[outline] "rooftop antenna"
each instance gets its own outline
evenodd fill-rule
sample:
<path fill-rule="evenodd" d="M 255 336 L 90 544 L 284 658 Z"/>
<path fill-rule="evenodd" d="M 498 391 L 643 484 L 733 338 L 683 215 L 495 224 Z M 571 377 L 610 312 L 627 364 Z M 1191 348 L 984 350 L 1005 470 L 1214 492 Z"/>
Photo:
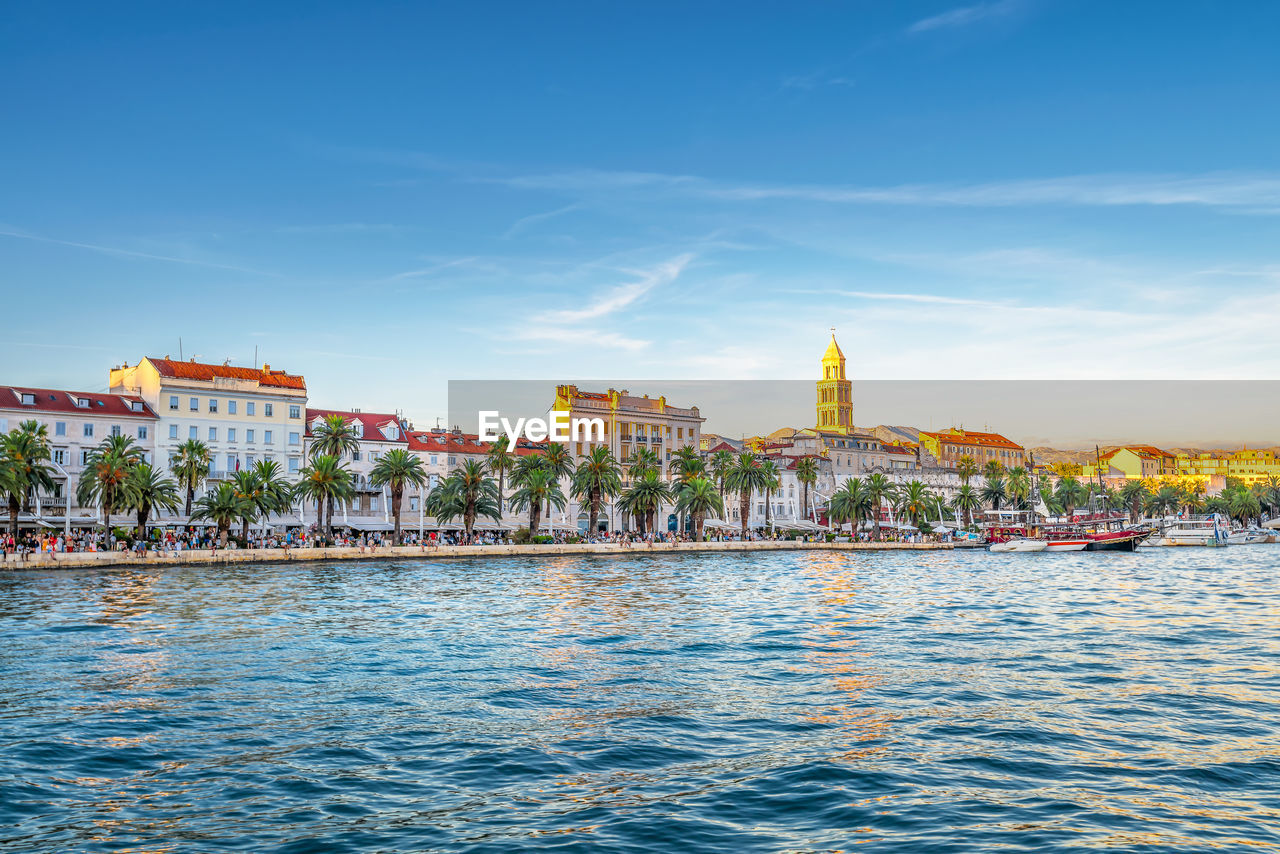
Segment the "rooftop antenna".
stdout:
<path fill-rule="evenodd" d="M 258 357 L 258 347 L 259 346 L 255 345 L 254 352 L 254 360 L 252 364 L 256 369 L 259 366 Z"/>
<path fill-rule="evenodd" d="M 183 353 L 183 349 L 182 340 L 179 336 L 179 361 L 184 361 Z"/>

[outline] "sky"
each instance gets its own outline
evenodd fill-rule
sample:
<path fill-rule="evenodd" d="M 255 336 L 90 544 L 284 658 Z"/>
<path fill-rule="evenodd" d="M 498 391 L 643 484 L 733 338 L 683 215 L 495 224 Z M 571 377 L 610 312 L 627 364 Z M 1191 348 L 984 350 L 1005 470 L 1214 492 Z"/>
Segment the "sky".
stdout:
<path fill-rule="evenodd" d="M 0 334 L 0 376 L 14 384 L 104 390 L 112 364 L 170 354 L 245 365 L 258 361 L 304 375 L 316 406 L 403 412 L 425 423 L 445 414 L 449 379 L 813 379 L 834 326 L 854 379 L 1275 379 L 1280 358 L 1280 92 L 1280 3 L 996 1 L 867 3 L 51 3 L 6 5 L 0 29 L 0 279 L 6 321 Z"/>

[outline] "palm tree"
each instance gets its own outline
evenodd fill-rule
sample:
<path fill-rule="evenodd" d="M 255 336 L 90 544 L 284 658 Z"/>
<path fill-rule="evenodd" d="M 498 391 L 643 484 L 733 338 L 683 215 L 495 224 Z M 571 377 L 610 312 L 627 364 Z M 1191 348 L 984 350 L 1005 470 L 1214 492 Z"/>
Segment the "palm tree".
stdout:
<path fill-rule="evenodd" d="M 771 497 L 773 492 L 779 488 L 781 484 L 780 472 L 775 461 L 766 459 L 762 462 L 760 467 L 766 478 L 764 485 L 765 509 L 765 527 L 771 527 Z"/>
<path fill-rule="evenodd" d="M 511 496 L 513 508 L 517 510 L 528 509 L 530 514 L 529 521 L 529 532 L 531 537 L 537 535 L 543 506 L 547 506 L 549 518 L 551 508 L 563 509 L 567 503 L 557 476 L 548 468 L 539 468 L 531 471 L 522 480 L 518 488 Z"/>
<path fill-rule="evenodd" d="M 643 473 L 632 481 L 631 485 L 625 490 L 619 503 L 620 507 L 631 514 L 636 521 L 641 534 L 651 531 L 656 532 L 656 514 L 664 502 L 670 502 L 673 498 L 670 488 L 659 476 L 657 472 L 651 470 Z"/>
<path fill-rule="evenodd" d="M 1074 509 L 1086 501 L 1088 497 L 1088 491 L 1075 477 L 1065 476 L 1060 478 L 1055 491 L 1055 495 L 1064 508 L 1064 515 L 1070 517 L 1073 513 Z"/>
<path fill-rule="evenodd" d="M 922 514 L 927 514 L 928 509 L 935 504 L 933 497 L 928 488 L 924 483 L 917 480 L 913 480 L 902 486 L 895 495 L 897 510 L 914 526 L 918 526 Z"/>
<path fill-rule="evenodd" d="M 951 503 L 956 510 L 964 515 L 966 529 L 972 526 L 974 513 L 982 507 L 982 499 L 977 490 L 966 482 L 958 490 Z"/>
<path fill-rule="evenodd" d="M 271 460 L 260 460 L 254 466 L 252 470 L 257 481 L 258 509 L 264 519 L 272 513 L 284 513 L 288 511 L 293 500 L 294 486 L 285 478 L 278 462 Z"/>
<path fill-rule="evenodd" d="M 985 479 L 989 480 L 995 478 L 1004 476 L 1005 468 L 1001 462 L 993 459 L 988 461 L 982 468 L 982 473 Z"/>
<path fill-rule="evenodd" d="M 498 502 L 496 482 L 486 476 L 484 465 L 473 460 L 467 460 L 450 474 L 428 497 L 428 504 L 438 520 L 446 522 L 458 516 L 462 517 L 465 531 L 468 536 L 472 535 L 476 519 L 481 515 L 501 522 L 501 509 Z"/>
<path fill-rule="evenodd" d="M 194 495 L 210 472 L 211 453 L 205 444 L 195 439 L 190 439 L 177 447 L 175 454 L 170 463 L 170 468 L 180 487 L 186 493 L 184 514 L 189 518 L 191 514 Z"/>
<path fill-rule="evenodd" d="M 488 472 L 497 477 L 497 484 L 498 500 L 501 508 L 505 503 L 505 478 L 515 465 L 514 456 L 509 450 L 510 438 L 504 434 L 491 444 L 486 454 L 485 466 Z"/>
<path fill-rule="evenodd" d="M 1280 478 L 1275 475 L 1270 475 L 1265 482 L 1261 484 L 1260 502 L 1268 507 L 1272 515 L 1280 514 Z"/>
<path fill-rule="evenodd" d="M 332 456 L 340 461 L 345 454 L 354 455 L 360 449 L 360 437 L 357 433 L 354 424 L 348 422 L 339 414 L 330 414 L 323 417 L 320 423 L 312 427 L 312 442 L 309 453 L 313 460 L 322 456 Z M 328 530 L 330 534 L 335 500 L 339 497 L 331 493 L 326 500 L 327 506 Z M 342 498 L 350 497 L 350 492 Z"/>
<path fill-rule="evenodd" d="M 29 503 L 31 495 L 37 490 L 52 491 L 55 486 L 53 478 L 54 470 L 50 464 L 51 454 L 47 439 L 47 429 L 33 421 L 29 421 L 0 436 L 0 490 L 7 499 L 10 518 L 11 532 L 16 541 L 18 533 L 18 515 L 24 503 Z M 66 511 L 70 512 L 70 496 Z"/>
<path fill-rule="evenodd" d="M 572 475 L 575 466 L 573 457 L 569 450 L 568 445 L 564 443 L 551 442 L 542 454 L 544 467 L 554 476 L 557 481 Z M 551 511 L 551 506 L 549 502 L 546 506 L 546 512 L 549 519 Z"/>
<path fill-rule="evenodd" d="M 766 472 L 762 469 L 759 458 L 752 452 L 746 451 L 737 455 L 732 466 L 725 475 L 725 486 L 729 491 L 738 493 L 741 531 L 744 539 L 748 530 L 751 502 L 754 493 L 765 489 L 770 480 Z"/>
<path fill-rule="evenodd" d="M 678 477 L 682 481 L 686 481 L 698 476 L 705 476 L 707 469 L 706 461 L 699 455 L 698 451 L 691 447 L 685 446 L 678 449 L 672 453 L 668 468 L 672 476 Z"/>
<path fill-rule="evenodd" d="M 1176 511 L 1181 503 L 1179 492 L 1175 486 L 1169 485 L 1162 485 L 1151 497 L 1151 509 L 1160 515 L 1164 515 Z"/>
<path fill-rule="evenodd" d="M 193 520 L 208 520 L 216 526 L 218 545 L 225 547 L 231 525 L 236 521 L 254 512 L 250 501 L 242 495 L 233 482 L 225 481 L 195 502 Z"/>
<path fill-rule="evenodd" d="M 240 518 L 242 526 L 241 541 L 247 546 L 249 538 L 249 530 L 251 523 L 260 515 L 260 497 L 259 493 L 260 485 L 256 476 L 251 469 L 243 469 L 233 473 L 231 480 L 239 495 L 245 500 L 244 505 L 245 511 Z"/>
<path fill-rule="evenodd" d="M 956 469 L 959 476 L 962 481 L 962 485 L 968 485 L 971 478 L 980 473 L 975 460 L 971 455 L 963 455 L 958 460 Z"/>
<path fill-rule="evenodd" d="M 797 460 L 795 472 L 797 481 L 802 485 L 802 499 L 803 511 L 802 515 L 806 518 L 810 518 L 810 488 L 817 483 L 818 473 L 817 461 L 814 457 L 806 456 Z"/>
<path fill-rule="evenodd" d="M 370 473 L 370 483 L 376 487 L 388 486 L 394 520 L 394 540 L 396 544 L 403 545 L 401 528 L 401 504 L 404 490 L 407 485 L 420 487 L 428 481 L 428 475 L 424 469 L 421 458 L 402 448 L 395 448 L 381 455 Z M 485 460 L 492 470 L 492 458 Z"/>
<path fill-rule="evenodd" d="M 1240 488 L 1231 491 L 1228 500 L 1230 516 L 1242 524 L 1246 524 L 1253 519 L 1261 514 L 1261 505 L 1259 499 L 1250 489 Z"/>
<path fill-rule="evenodd" d="M 332 542 L 332 513 L 335 499 L 346 499 L 354 493 L 351 473 L 335 455 L 321 455 L 312 457 L 310 464 L 300 472 L 300 480 L 296 488 L 298 497 L 315 501 L 317 510 L 317 523 L 323 530 L 326 542 Z M 324 513 L 327 506 L 328 514 Z"/>
<path fill-rule="evenodd" d="M 1128 509 L 1131 523 L 1136 523 L 1141 513 L 1145 500 L 1148 496 L 1149 492 L 1147 485 L 1142 480 L 1130 480 L 1119 491 L 1120 498 Z"/>
<path fill-rule="evenodd" d="M 876 473 L 869 476 L 864 483 L 871 503 L 871 511 L 873 515 L 874 527 L 874 536 L 877 541 L 881 540 L 881 505 L 887 501 L 891 502 L 895 492 L 895 487 L 892 481 L 885 475 L 881 473 Z"/>
<path fill-rule="evenodd" d="M 982 488 L 980 494 L 983 501 L 991 504 L 993 510 L 999 510 L 1003 502 L 1007 500 L 1007 488 L 1004 480 L 1001 476 L 987 477 L 985 484 Z"/>
<path fill-rule="evenodd" d="M 715 484 L 705 476 L 698 475 L 682 482 L 676 494 L 676 510 L 682 515 L 687 513 L 693 521 L 694 537 L 696 541 L 703 541 L 703 525 L 708 512 L 714 512 L 722 516 L 724 512 L 723 503 L 718 494 Z"/>
<path fill-rule="evenodd" d="M 656 452 L 646 448 L 637 448 L 628 461 L 628 476 L 632 479 L 636 479 L 650 472 L 659 472 L 661 462 Z"/>
<path fill-rule="evenodd" d="M 736 458 L 734 453 L 726 449 L 722 449 L 712 454 L 710 464 L 710 470 L 717 483 L 719 496 L 723 504 L 727 473 L 732 467 Z"/>
<path fill-rule="evenodd" d="M 587 504 L 589 508 L 589 536 L 595 535 L 603 501 L 619 494 L 622 490 L 621 470 L 617 462 L 605 446 L 597 446 L 589 451 L 576 468 L 571 483 L 571 494 L 578 500 Z"/>
<path fill-rule="evenodd" d="M 863 481 L 858 478 L 851 477 L 845 480 L 828 501 L 828 518 L 837 525 L 849 521 L 851 536 L 856 536 L 857 527 L 871 509 L 871 497 Z"/>
<path fill-rule="evenodd" d="M 1029 499 L 1031 491 L 1031 480 L 1027 469 L 1021 466 L 1015 466 L 1008 469 L 1007 474 L 1007 488 L 1010 498 L 1017 503 L 1020 509 L 1026 509 L 1029 505 Z"/>
<path fill-rule="evenodd" d="M 123 492 L 125 483 L 133 469 L 144 460 L 143 451 L 134 444 L 132 437 L 117 435 L 108 437 L 88 455 L 77 489 L 77 500 L 83 506 L 99 503 L 102 509 L 104 525 L 111 539 L 110 516 L 123 507 Z"/>
<path fill-rule="evenodd" d="M 157 471 L 150 465 L 144 462 L 139 464 L 132 469 L 124 484 L 123 497 L 124 505 L 135 512 L 137 517 L 137 535 L 143 542 L 147 542 L 147 522 L 153 510 L 162 509 L 176 514 L 179 503 L 178 485 L 174 480 Z"/>

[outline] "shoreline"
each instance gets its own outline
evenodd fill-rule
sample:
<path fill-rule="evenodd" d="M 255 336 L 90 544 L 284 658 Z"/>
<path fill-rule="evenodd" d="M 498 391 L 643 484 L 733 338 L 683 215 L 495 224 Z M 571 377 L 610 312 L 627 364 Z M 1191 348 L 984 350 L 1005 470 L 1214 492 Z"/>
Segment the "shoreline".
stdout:
<path fill-rule="evenodd" d="M 835 543 L 816 543 L 797 541 L 728 541 L 724 542 L 680 543 L 676 547 L 655 544 L 653 548 L 638 544 L 625 548 L 613 543 L 444 546 L 425 549 L 419 546 L 386 546 L 374 551 L 352 547 L 286 549 L 255 549 L 193 550 L 152 554 L 144 558 L 130 552 L 79 552 L 58 554 L 55 558 L 46 553 L 28 555 L 25 560 L 14 554 L 0 561 L 0 568 L 12 571 L 42 569 L 74 569 L 109 566 L 224 565 L 244 563 L 286 563 L 326 561 L 360 561 L 398 559 L 447 560 L 481 557 L 508 557 L 590 555 L 641 555 L 698 552 L 817 551 L 953 550 L 952 543 L 903 543 L 899 542 Z"/>

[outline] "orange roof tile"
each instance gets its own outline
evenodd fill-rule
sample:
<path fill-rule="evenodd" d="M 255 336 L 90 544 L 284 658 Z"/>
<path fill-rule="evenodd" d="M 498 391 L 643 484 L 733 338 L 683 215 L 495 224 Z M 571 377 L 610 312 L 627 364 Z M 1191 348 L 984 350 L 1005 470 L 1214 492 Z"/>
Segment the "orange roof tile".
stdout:
<path fill-rule="evenodd" d="M 306 385 L 303 376 L 289 374 L 282 370 L 249 368 L 147 357 L 161 376 L 204 381 L 211 381 L 216 377 L 255 381 L 264 386 L 294 389 L 305 391 Z"/>

